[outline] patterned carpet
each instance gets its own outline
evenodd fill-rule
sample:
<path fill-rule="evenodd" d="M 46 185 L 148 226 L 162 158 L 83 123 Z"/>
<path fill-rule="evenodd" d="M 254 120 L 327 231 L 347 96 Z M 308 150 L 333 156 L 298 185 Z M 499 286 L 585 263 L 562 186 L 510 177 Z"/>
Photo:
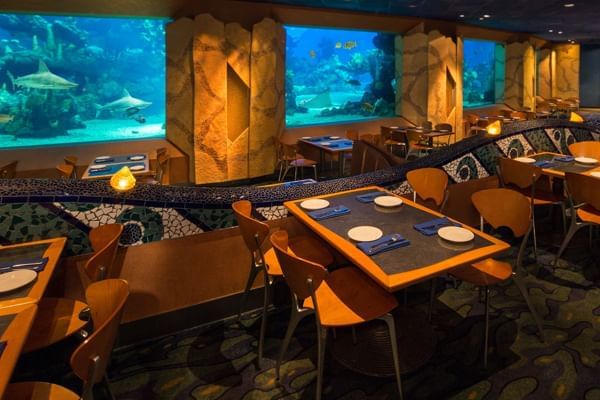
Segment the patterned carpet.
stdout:
<path fill-rule="evenodd" d="M 597 247 L 588 248 L 587 231 L 582 233 L 555 269 L 551 265 L 556 247 L 544 245 L 536 264 L 531 258 L 525 267 L 530 273 L 525 280 L 535 308 L 543 319 L 547 343 L 542 343 L 538 338 L 533 320 L 515 285 L 510 282 L 493 288 L 491 300 L 492 309 L 490 339 L 492 350 L 488 370 L 482 368 L 483 324 L 483 303 L 479 301 L 477 290 L 464 282 L 456 288 L 449 284 L 443 290 L 440 283 L 433 320 L 438 341 L 433 358 L 423 367 L 402 377 L 405 399 L 587 399 L 600 399 L 600 277 Z M 260 320 L 250 313 L 240 323 L 233 319 L 219 322 L 116 351 L 110 372 L 111 386 L 117 399 L 313 399 L 315 391 L 316 339 L 313 319 L 308 318 L 300 325 L 290 346 L 282 372 L 282 384 L 276 384 L 274 377 L 274 360 L 284 334 L 288 318 L 286 308 L 270 313 L 263 369 L 257 369 L 255 349 Z M 324 397 L 328 399 L 394 399 L 398 397 L 393 379 L 367 377 L 353 372 L 342 366 L 328 353 L 326 359 Z M 428 285 L 410 288 L 408 307 L 427 312 Z M 550 234 L 540 242 L 559 242 L 562 235 Z"/>

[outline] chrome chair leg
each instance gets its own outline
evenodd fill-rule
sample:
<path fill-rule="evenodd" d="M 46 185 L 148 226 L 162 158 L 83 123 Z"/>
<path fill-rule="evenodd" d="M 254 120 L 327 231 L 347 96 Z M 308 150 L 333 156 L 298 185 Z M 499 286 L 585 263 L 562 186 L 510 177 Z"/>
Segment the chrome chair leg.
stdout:
<path fill-rule="evenodd" d="M 435 298 L 435 293 L 436 285 L 435 278 L 431 278 L 430 300 L 429 303 L 428 319 L 431 323 L 432 317 L 432 311 Z"/>
<path fill-rule="evenodd" d="M 276 378 L 278 382 L 280 379 L 280 367 L 284 356 L 291 340 L 291 338 L 299 322 L 305 317 L 314 313 L 313 309 L 299 309 L 295 296 L 292 294 L 292 304 L 289 324 L 281 347 L 279 355 L 276 362 Z"/>
<path fill-rule="evenodd" d="M 323 375 L 324 371 L 324 358 L 326 346 L 327 338 L 327 328 L 321 327 L 318 333 L 318 355 L 317 370 L 316 396 L 316 400 L 321 400 L 322 396 Z M 319 326 L 319 324 L 316 325 Z"/>
<path fill-rule="evenodd" d="M 391 343 L 393 360 L 394 364 L 395 374 L 397 387 L 399 395 L 399 400 L 403 400 L 403 393 L 402 389 L 400 368 L 397 341 L 395 324 L 394 317 L 389 313 L 379 318 L 387 324 Z"/>
<path fill-rule="evenodd" d="M 240 320 L 242 312 L 246 302 L 249 293 L 256 277 L 261 269 L 262 268 L 258 267 L 252 262 L 251 267 L 245 289 L 242 295 L 241 303 L 238 312 L 237 318 Z"/>
<path fill-rule="evenodd" d="M 317 170 L 316 166 L 317 165 L 313 166 L 314 175 L 315 179 L 315 181 L 318 181 L 317 174 Z"/>
<path fill-rule="evenodd" d="M 485 320 L 484 343 L 484 369 L 487 369 L 488 359 L 489 334 L 489 287 L 485 286 Z"/>
<path fill-rule="evenodd" d="M 560 257 L 565 250 L 568 245 L 577 231 L 584 226 L 588 225 L 587 224 L 575 222 L 576 216 L 572 216 L 573 219 L 568 231 L 555 257 L 554 266 L 556 266 Z"/>
<path fill-rule="evenodd" d="M 110 387 L 110 383 L 106 374 L 105 374 L 103 378 L 103 382 L 108 396 L 110 400 L 116 400 L 116 399 Z"/>
<path fill-rule="evenodd" d="M 354 326 L 352 326 L 352 340 L 354 346 L 355 344 L 356 346 L 357 342 L 356 327 Z"/>
<path fill-rule="evenodd" d="M 516 271 L 513 275 L 513 280 L 526 303 L 531 314 L 536 324 L 539 336 L 542 342 L 545 342 L 545 336 L 542 325 L 541 321 L 538 315 L 535 311 L 533 306 L 530 300 L 524 283 L 521 278 L 519 271 Z"/>
<path fill-rule="evenodd" d="M 258 358 L 257 362 L 259 367 L 261 366 L 264 346 L 264 341 L 266 333 L 266 327 L 268 315 L 268 306 L 269 294 L 271 285 L 270 280 L 267 274 L 265 274 L 264 285 L 264 289 L 263 304 L 261 322 L 258 345 Z"/>

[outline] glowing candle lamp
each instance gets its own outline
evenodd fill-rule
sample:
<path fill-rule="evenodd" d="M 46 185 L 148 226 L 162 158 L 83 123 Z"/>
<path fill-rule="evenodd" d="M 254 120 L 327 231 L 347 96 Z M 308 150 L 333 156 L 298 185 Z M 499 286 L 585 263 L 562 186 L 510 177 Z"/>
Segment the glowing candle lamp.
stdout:
<path fill-rule="evenodd" d="M 570 119 L 568 119 L 572 122 L 584 122 L 584 120 L 582 116 L 574 112 L 571 112 Z"/>
<path fill-rule="evenodd" d="M 136 183 L 136 179 L 135 178 L 128 167 L 126 165 L 111 177 L 110 182 L 111 187 L 117 191 L 122 192 L 130 190 L 134 188 Z"/>
<path fill-rule="evenodd" d="M 496 136 L 501 134 L 502 128 L 500 121 L 495 121 L 487 126 L 486 128 L 487 134 L 488 134 L 492 136 Z"/>

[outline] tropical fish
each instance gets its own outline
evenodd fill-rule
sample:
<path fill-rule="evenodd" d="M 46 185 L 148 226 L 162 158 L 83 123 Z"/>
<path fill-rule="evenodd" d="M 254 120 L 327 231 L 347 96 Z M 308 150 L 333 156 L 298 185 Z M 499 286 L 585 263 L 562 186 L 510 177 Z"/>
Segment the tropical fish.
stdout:
<path fill-rule="evenodd" d="M 137 122 L 141 124 L 145 123 L 146 122 L 146 118 L 143 115 L 139 114 L 132 118 Z"/>
<path fill-rule="evenodd" d="M 123 89 L 122 96 L 120 99 L 114 101 L 99 107 L 97 112 L 104 111 L 108 111 L 112 113 L 123 112 L 127 113 L 130 109 L 132 112 L 134 108 L 140 110 L 148 107 L 153 103 L 132 97 L 126 89 Z"/>
<path fill-rule="evenodd" d="M 6 124 L 14 120 L 14 116 L 12 115 L 4 114 L 0 114 L 0 124 Z"/>
<path fill-rule="evenodd" d="M 361 82 L 359 80 L 355 79 L 349 79 L 351 80 L 347 80 L 346 83 L 353 86 L 361 86 Z"/>
<path fill-rule="evenodd" d="M 59 121 L 57 120 L 52 120 L 50 121 L 49 122 L 49 126 L 53 128 L 54 128 L 58 127 L 59 123 Z"/>
<path fill-rule="evenodd" d="M 345 49 L 350 50 L 357 47 L 358 45 L 357 41 L 346 41 L 343 46 L 344 48 Z"/>
<path fill-rule="evenodd" d="M 16 78 L 9 72 L 8 74 L 14 86 L 37 89 L 60 90 L 67 90 L 78 86 L 78 84 L 70 81 L 52 73 L 48 68 L 44 62 L 40 60 L 38 71 L 37 73 L 31 74 Z"/>
<path fill-rule="evenodd" d="M 361 109 L 366 112 L 372 113 L 374 109 L 374 106 L 371 104 L 367 102 L 365 102 L 361 104 Z"/>
<path fill-rule="evenodd" d="M 335 47 L 337 49 L 341 49 L 342 47 L 342 43 L 340 42 L 336 42 Z"/>
<path fill-rule="evenodd" d="M 321 108 L 330 107 L 332 104 L 331 98 L 329 89 L 328 90 L 310 99 L 306 100 L 300 102 L 300 106 L 301 105 L 308 108 Z"/>
<path fill-rule="evenodd" d="M 314 50 L 310 50 L 309 52 L 309 56 L 312 58 L 315 58 L 316 56 L 316 52 Z"/>

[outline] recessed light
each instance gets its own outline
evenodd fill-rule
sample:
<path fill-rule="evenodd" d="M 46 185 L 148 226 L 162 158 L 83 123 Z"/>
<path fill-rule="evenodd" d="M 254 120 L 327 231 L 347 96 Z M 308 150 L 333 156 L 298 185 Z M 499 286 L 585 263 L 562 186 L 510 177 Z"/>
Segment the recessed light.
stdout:
<path fill-rule="evenodd" d="M 576 5 L 573 3 L 566 3 L 565 2 L 564 7 L 569 8 L 573 7 Z"/>
<path fill-rule="evenodd" d="M 487 14 L 483 15 L 484 18 L 490 18 L 491 16 Z"/>
<path fill-rule="evenodd" d="M 553 33 L 553 29 L 549 29 L 548 31 L 549 33 Z"/>
<path fill-rule="evenodd" d="M 564 33 L 562 31 L 558 31 L 558 34 L 561 35 Z"/>
<path fill-rule="evenodd" d="M 484 18 L 482 17 L 480 17 L 479 20 L 484 20 Z"/>
<path fill-rule="evenodd" d="M 407 6 L 410 8 L 415 8 L 418 6 L 414 4 L 411 4 Z"/>
<path fill-rule="evenodd" d="M 464 18 L 466 16 L 464 14 L 460 14 L 459 16 L 460 18 Z"/>

